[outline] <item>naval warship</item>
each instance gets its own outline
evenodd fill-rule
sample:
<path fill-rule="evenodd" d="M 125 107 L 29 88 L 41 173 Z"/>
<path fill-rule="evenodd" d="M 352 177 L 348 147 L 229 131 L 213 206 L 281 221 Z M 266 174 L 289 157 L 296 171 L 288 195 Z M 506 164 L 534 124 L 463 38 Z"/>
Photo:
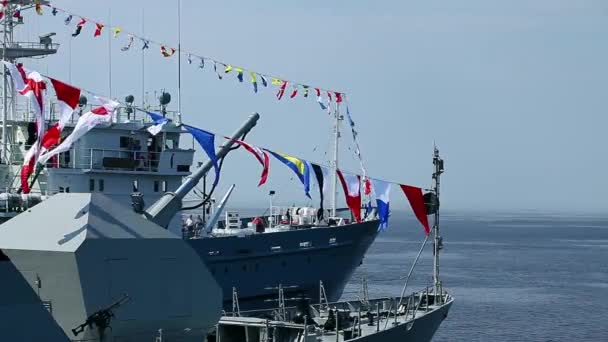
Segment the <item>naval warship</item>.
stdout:
<path fill-rule="evenodd" d="M 0 195 L 0 219 L 6 221 L 19 215 L 51 197 L 63 193 L 102 194 L 119 204 L 130 206 L 133 202 L 133 193 L 141 194 L 147 204 L 174 196 L 184 178 L 190 177 L 194 154 L 194 148 L 184 148 L 181 138 L 185 131 L 180 127 L 181 117 L 178 112 L 167 110 L 171 97 L 163 92 L 158 105 L 145 110 L 160 112 L 171 120 L 158 135 L 152 136 L 146 129 L 153 124 L 145 113 L 133 105 L 134 97 L 127 96 L 123 105 L 114 113 L 111 126 L 94 128 L 39 174 L 29 194 L 18 193 L 18 180 L 25 153 L 36 138 L 36 131 L 29 103 L 18 96 L 13 88 L 9 74 L 4 67 L 2 101 L 2 149 L 0 157 L 0 179 L 2 191 Z M 272 288 L 280 284 L 290 285 L 289 294 L 316 298 L 319 294 L 318 281 L 323 281 L 329 300 L 338 300 L 349 278 L 362 261 L 366 252 L 378 234 L 378 221 L 372 215 L 359 224 L 335 217 L 332 225 L 317 220 L 314 215 L 304 214 L 317 211 L 309 208 L 301 211 L 300 220 L 276 226 L 263 232 L 247 233 L 246 220 L 238 227 L 231 226 L 228 218 L 213 231 L 205 236 L 185 237 L 186 241 L 204 261 L 222 289 L 225 306 L 229 307 L 232 291 L 236 287 L 244 307 L 261 305 L 274 295 Z M 2 59 L 14 63 L 29 58 L 40 58 L 57 52 L 59 47 L 52 39 L 52 34 L 40 36 L 39 42 L 14 42 L 14 31 L 23 24 L 23 17 L 15 18 L 10 14 L 19 6 L 22 11 L 34 5 L 35 1 L 8 1 L 2 21 L 3 34 Z M 170 215 L 159 216 L 154 222 L 180 236 L 180 217 L 173 210 Z M 72 121 L 64 129 L 65 134 L 70 134 L 78 115 L 88 110 L 93 105 L 82 95 Z M 52 99 L 46 104 L 49 109 L 48 126 L 57 121 L 56 106 Z M 335 112 L 336 125 L 335 132 L 336 154 L 341 116 Z M 271 209 L 266 221 L 275 217 Z M 337 216 L 334 204 L 333 216 Z"/>

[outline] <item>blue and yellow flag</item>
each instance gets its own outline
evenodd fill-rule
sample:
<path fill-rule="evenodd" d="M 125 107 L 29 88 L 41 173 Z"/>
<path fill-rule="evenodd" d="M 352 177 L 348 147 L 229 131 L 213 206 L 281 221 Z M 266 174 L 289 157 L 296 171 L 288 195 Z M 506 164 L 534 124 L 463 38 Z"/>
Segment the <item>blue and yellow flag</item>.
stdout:
<path fill-rule="evenodd" d="M 251 82 L 253 86 L 255 94 L 258 90 L 256 74 L 254 72 L 250 72 Z"/>
<path fill-rule="evenodd" d="M 237 71 L 237 77 L 240 83 L 241 82 L 242 84 L 243 80 L 243 76 L 244 70 L 242 68 L 238 68 L 238 67 L 234 69 Z"/>
<path fill-rule="evenodd" d="M 310 198 L 309 192 L 310 188 L 310 164 L 306 161 L 286 154 L 265 150 L 274 156 L 278 160 L 286 165 L 295 172 L 301 182 L 304 186 L 306 196 Z"/>

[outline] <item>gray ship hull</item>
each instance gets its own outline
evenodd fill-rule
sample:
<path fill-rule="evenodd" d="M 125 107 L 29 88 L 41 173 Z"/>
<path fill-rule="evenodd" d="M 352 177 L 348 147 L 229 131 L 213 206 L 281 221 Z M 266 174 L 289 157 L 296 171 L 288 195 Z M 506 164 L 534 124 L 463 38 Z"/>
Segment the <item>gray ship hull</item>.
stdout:
<path fill-rule="evenodd" d="M 232 287 L 237 289 L 241 309 L 259 308 L 276 306 L 276 303 L 266 299 L 277 299 L 276 287 L 280 284 L 285 288 L 285 297 L 306 297 L 317 303 L 319 296 L 319 282 L 322 281 L 329 301 L 338 301 L 348 281 L 355 270 L 361 263 L 365 254 L 377 236 L 378 221 L 374 220 L 361 223 L 329 228 L 314 228 L 272 233 L 258 234 L 242 237 L 231 236 L 188 240 L 190 244 L 205 262 L 223 290 L 225 309 L 232 310 Z"/>
<path fill-rule="evenodd" d="M 453 302 L 449 302 L 439 308 L 420 317 L 415 320 L 413 325 L 406 324 L 402 324 L 368 335 L 353 339 L 350 341 L 371 342 L 427 342 L 431 341 L 434 335 L 439 328 L 441 324 L 446 318 Z"/>

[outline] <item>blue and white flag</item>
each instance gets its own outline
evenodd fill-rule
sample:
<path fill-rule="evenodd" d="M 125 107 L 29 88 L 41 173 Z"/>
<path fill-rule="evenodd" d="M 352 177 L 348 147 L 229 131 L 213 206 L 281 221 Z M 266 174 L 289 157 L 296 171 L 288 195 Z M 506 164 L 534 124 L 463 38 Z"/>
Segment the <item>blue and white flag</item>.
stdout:
<path fill-rule="evenodd" d="M 150 112 L 146 112 L 150 117 L 155 124 L 155 125 L 151 126 L 147 128 L 148 132 L 154 136 L 156 136 L 162 129 L 165 124 L 170 121 L 170 120 L 166 118 L 159 114 Z"/>
<path fill-rule="evenodd" d="M 391 183 L 375 179 L 371 179 L 376 196 L 377 204 L 378 215 L 380 220 L 380 224 L 377 231 L 384 231 L 388 226 L 388 219 L 390 214 L 389 205 L 389 200 L 391 185 Z"/>
<path fill-rule="evenodd" d="M 216 155 L 215 149 L 215 145 L 214 141 L 215 135 L 201 129 L 190 126 L 184 124 L 183 126 L 195 139 L 200 145 L 207 155 L 212 162 L 214 167 L 216 176 L 214 181 L 213 186 L 217 185 L 219 178 L 219 172 L 218 159 Z"/>

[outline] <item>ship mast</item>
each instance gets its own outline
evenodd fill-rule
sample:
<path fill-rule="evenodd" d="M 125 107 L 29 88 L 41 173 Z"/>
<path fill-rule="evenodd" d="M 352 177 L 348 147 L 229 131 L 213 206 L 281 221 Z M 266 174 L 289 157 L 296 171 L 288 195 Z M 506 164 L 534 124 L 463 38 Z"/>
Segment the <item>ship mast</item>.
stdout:
<path fill-rule="evenodd" d="M 178 120 L 181 124 L 181 0 L 177 0 L 177 10 L 178 32 L 178 46 L 177 50 L 178 54 L 178 110 L 177 114 L 178 116 Z"/>
<path fill-rule="evenodd" d="M 336 216 L 337 201 L 337 172 L 338 168 L 339 146 L 340 130 L 339 132 L 340 121 L 344 118 L 340 115 L 339 108 L 339 103 L 336 104 L 336 109 L 334 112 L 335 121 L 334 126 L 334 146 L 333 160 L 331 164 L 332 172 L 332 202 L 331 209 L 332 207 L 332 212 L 331 216 L 334 217 Z"/>
<path fill-rule="evenodd" d="M 44 57 L 57 52 L 58 44 L 52 42 L 52 38 L 55 34 L 54 31 L 39 37 L 39 42 L 13 42 L 15 27 L 23 23 L 23 17 L 13 18 L 15 6 L 20 6 L 20 10 L 23 11 L 33 8 L 35 4 L 46 5 L 50 3 L 46 0 L 31 1 L 25 0 L 21 1 L 11 1 L 6 4 L 4 8 L 5 13 L 1 20 L 2 26 L 2 59 L 9 62 L 14 63 L 19 58 Z M 14 126 L 10 127 L 12 131 L 8 132 L 9 106 L 12 112 L 11 120 L 16 120 L 15 113 L 15 90 L 9 78 L 9 74 L 7 68 L 2 66 L 3 81 L 2 100 L 2 131 L 1 135 L 2 143 L 0 162 L 7 165 L 11 164 L 10 149 L 10 142 L 14 137 Z"/>
<path fill-rule="evenodd" d="M 8 150 L 6 130 L 7 130 L 8 108 L 8 80 L 7 69 L 3 64 L 2 68 L 3 74 L 3 102 L 2 125 L 2 147 L 1 162 L 8 164 Z M 12 14 L 10 12 L 10 6 L 7 5 L 6 8 L 5 18 L 3 21 L 3 40 L 2 53 L 3 59 L 6 59 L 6 49 L 8 42 L 7 23 L 9 19 L 7 18 L 12 18 Z"/>
<path fill-rule="evenodd" d="M 433 277 L 435 292 L 437 295 L 440 291 L 441 285 L 439 274 L 439 253 L 442 248 L 442 238 L 439 234 L 439 221 L 440 217 L 438 206 L 434 213 L 433 236 L 434 241 L 433 248 Z M 444 164 L 443 159 L 440 158 L 438 149 L 435 145 L 434 149 L 433 162 L 434 167 L 433 180 L 434 182 L 432 192 L 436 195 L 438 205 L 438 201 L 440 193 L 440 177 L 444 170 Z"/>

